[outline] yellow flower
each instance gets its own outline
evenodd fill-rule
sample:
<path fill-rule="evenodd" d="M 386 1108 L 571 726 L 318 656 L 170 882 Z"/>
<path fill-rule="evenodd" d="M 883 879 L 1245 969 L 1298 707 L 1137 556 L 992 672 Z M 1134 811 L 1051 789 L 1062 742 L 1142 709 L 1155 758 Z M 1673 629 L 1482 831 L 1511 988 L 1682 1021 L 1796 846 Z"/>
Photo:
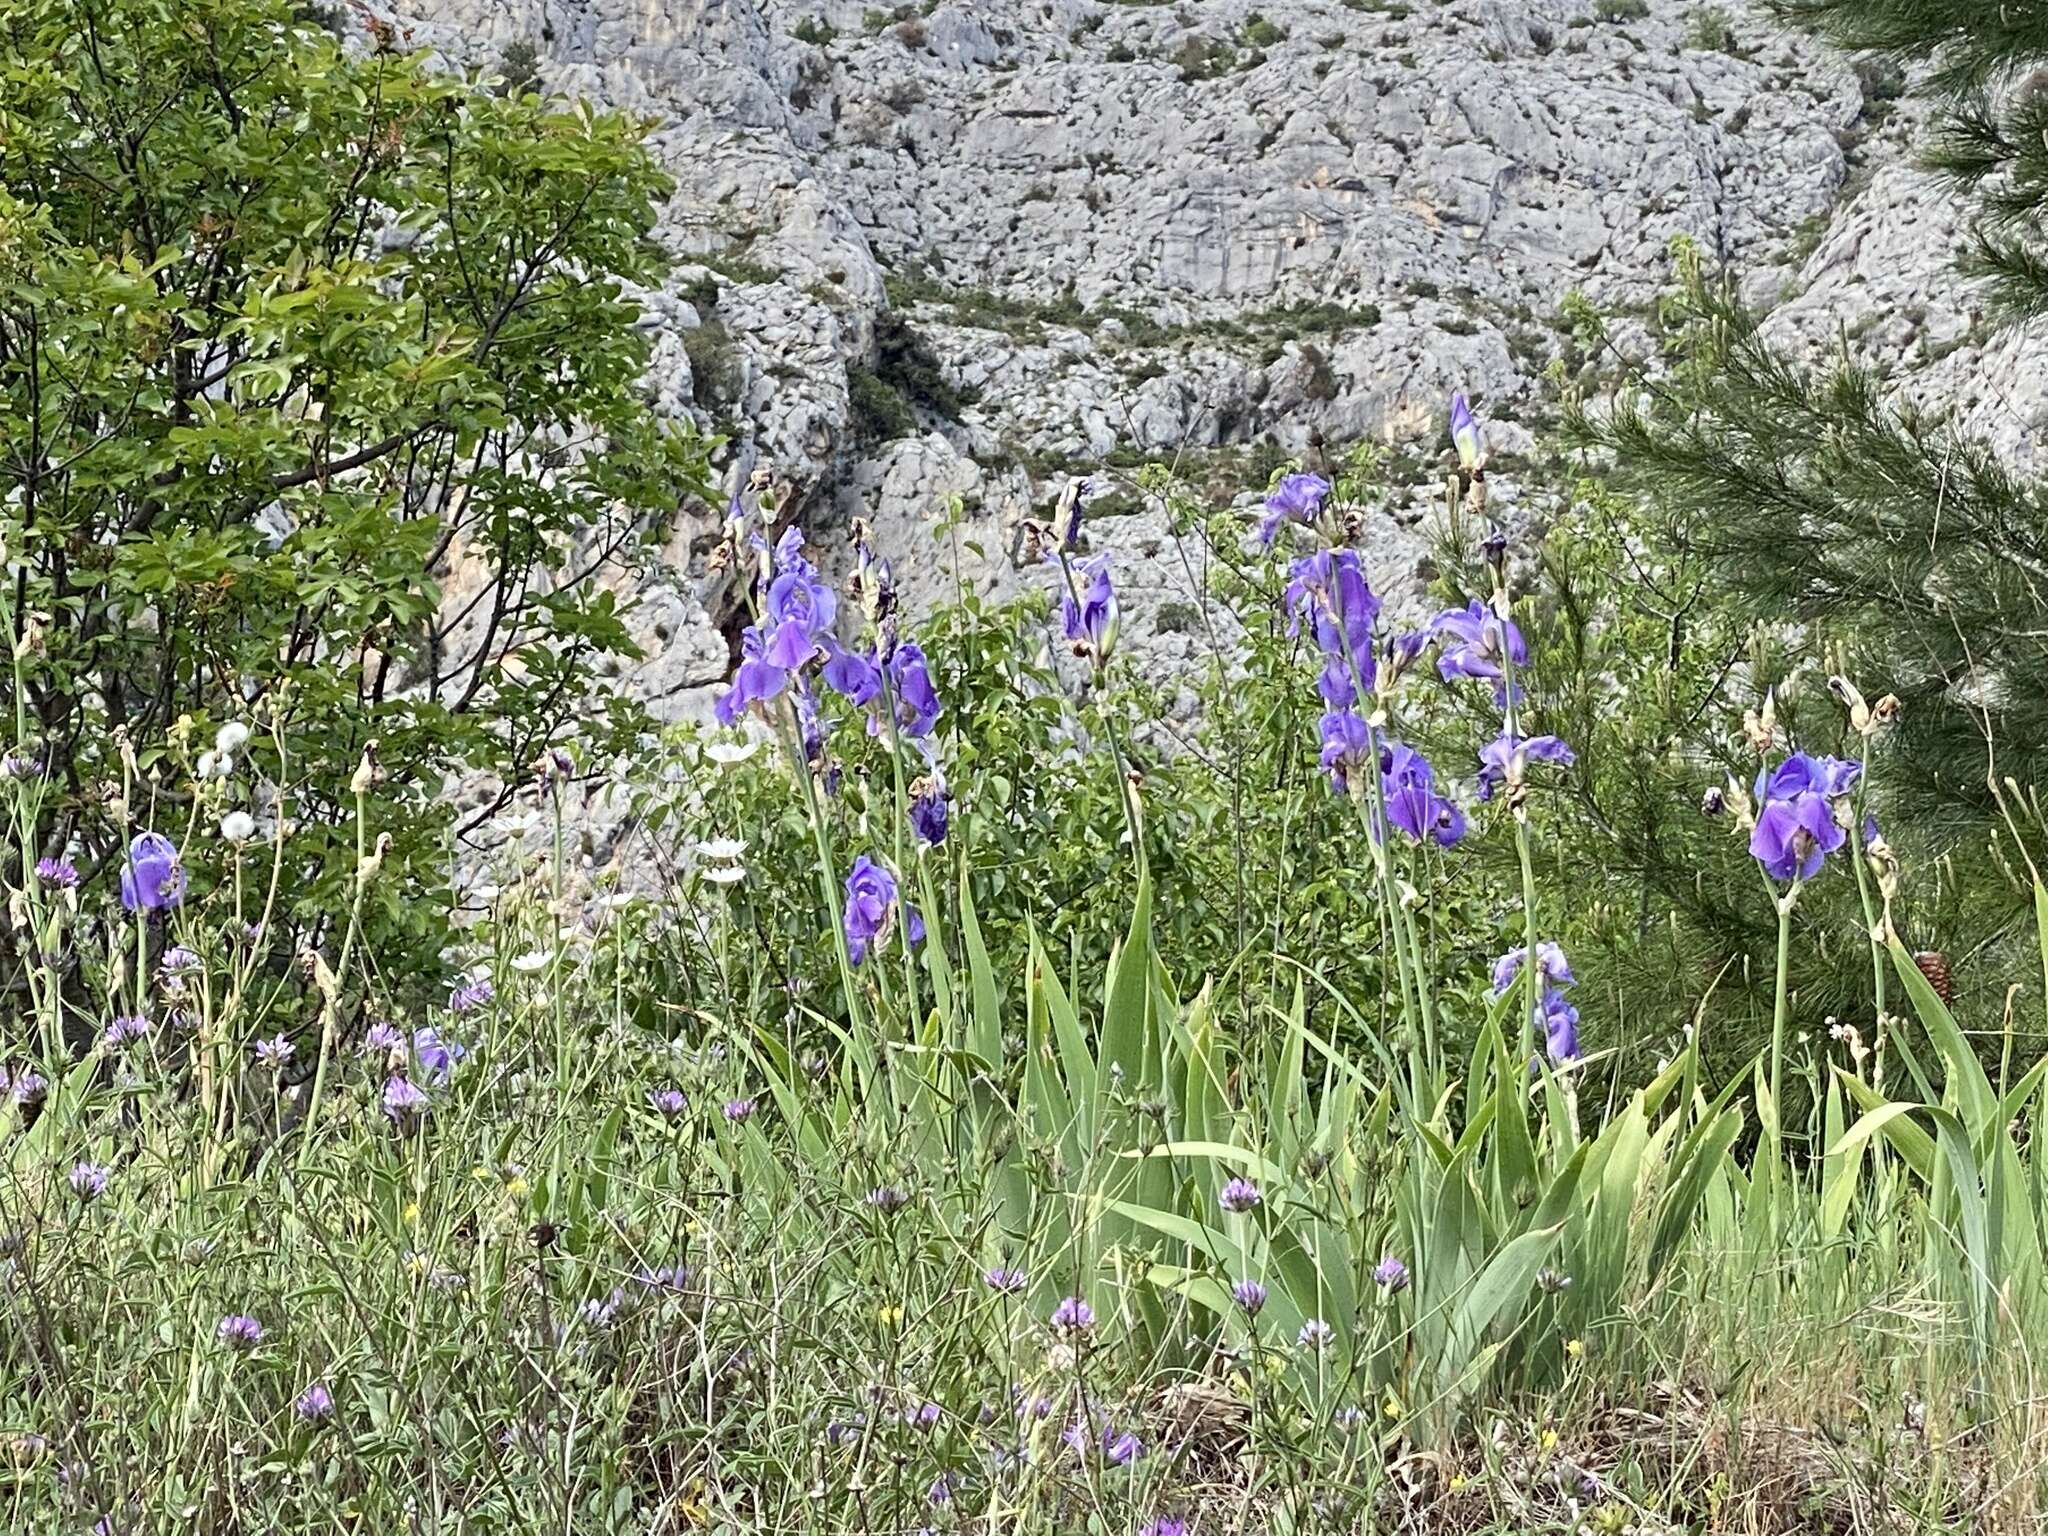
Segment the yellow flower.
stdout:
<path fill-rule="evenodd" d="M 1390 1387 L 1386 1393 L 1381 1406 L 1384 1416 L 1390 1420 L 1398 1420 L 1403 1414 L 1403 1405 L 1394 1391 Z"/>
<path fill-rule="evenodd" d="M 1558 1449 L 1559 1437 L 1555 1430 L 1546 1428 L 1539 1433 L 1538 1440 L 1538 1449 L 1546 1455 Z"/>
<path fill-rule="evenodd" d="M 904 1309 L 898 1304 L 885 1304 L 877 1309 L 877 1320 L 885 1328 L 901 1327 L 904 1317 Z"/>
<path fill-rule="evenodd" d="M 527 1197 L 530 1192 L 530 1185 L 523 1175 L 516 1174 L 506 1181 L 504 1188 L 508 1196 L 515 1200 L 521 1200 Z"/>
<path fill-rule="evenodd" d="M 1564 1347 L 1569 1358 L 1576 1360 L 1582 1357 L 1584 1352 L 1584 1345 L 1582 1340 L 1575 1338 L 1568 1341 Z"/>
<path fill-rule="evenodd" d="M 421 1214 L 419 1205 L 416 1201 L 407 1203 L 402 1212 L 402 1219 L 406 1225 L 413 1225 L 418 1223 Z"/>
<path fill-rule="evenodd" d="M 704 1525 L 709 1523 L 710 1512 L 705 1498 L 706 1482 L 701 1475 L 691 1481 L 679 1500 L 678 1509 L 684 1521 L 694 1525 Z"/>
<path fill-rule="evenodd" d="M 1452 1493 L 1462 1493 L 1470 1482 L 1464 1473 L 1459 1472 L 1453 1474 L 1449 1481 L 1449 1488 Z"/>

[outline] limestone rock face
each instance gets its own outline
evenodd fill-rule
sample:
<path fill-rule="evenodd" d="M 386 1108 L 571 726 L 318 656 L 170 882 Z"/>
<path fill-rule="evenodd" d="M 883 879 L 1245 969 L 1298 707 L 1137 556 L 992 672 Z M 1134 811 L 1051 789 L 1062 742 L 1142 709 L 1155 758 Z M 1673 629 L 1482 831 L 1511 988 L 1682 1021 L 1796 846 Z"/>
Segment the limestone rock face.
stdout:
<path fill-rule="evenodd" d="M 456 68 L 491 69 L 514 43 L 534 48 L 545 87 L 649 114 L 654 150 L 678 183 L 658 233 L 678 258 L 665 290 L 643 296 L 656 346 L 649 398 L 735 436 L 731 474 L 764 462 L 797 488 L 801 521 L 829 563 L 854 513 L 872 521 L 916 608 L 967 582 L 999 592 L 1048 578 L 1010 560 L 1016 518 L 1047 511 L 1064 477 L 1173 457 L 1251 492 L 1277 457 L 1337 455 L 1363 437 L 1385 441 L 1418 490 L 1367 530 L 1374 582 L 1400 603 L 1424 550 L 1413 513 L 1444 464 L 1446 395 L 1470 391 L 1498 445 L 1530 445 L 1560 300 L 1574 288 L 1611 307 L 1648 302 L 1668 277 L 1668 242 L 1681 233 L 1748 273 L 1787 336 L 1828 343 L 1864 314 L 1890 317 L 1857 343 L 1886 357 L 1942 357 L 1922 386 L 2013 450 L 2030 452 L 2048 388 L 2030 343 L 1977 340 L 1976 313 L 1946 276 L 1957 221 L 1945 194 L 1904 165 L 1888 93 L 1746 4 L 1659 0 L 943 0 L 883 10 L 857 0 L 400 0 L 399 22 Z M 658 567 L 636 577 L 647 660 L 623 680 L 671 718 L 707 711 L 728 655 L 701 581 L 709 522 L 680 529 Z M 1202 660 L 1207 642 L 1177 620 L 1198 592 L 1161 514 L 1141 508 L 1095 529 L 1117 558 L 1131 653 L 1161 673 Z M 1514 522 L 1512 463 L 1493 492 Z"/>

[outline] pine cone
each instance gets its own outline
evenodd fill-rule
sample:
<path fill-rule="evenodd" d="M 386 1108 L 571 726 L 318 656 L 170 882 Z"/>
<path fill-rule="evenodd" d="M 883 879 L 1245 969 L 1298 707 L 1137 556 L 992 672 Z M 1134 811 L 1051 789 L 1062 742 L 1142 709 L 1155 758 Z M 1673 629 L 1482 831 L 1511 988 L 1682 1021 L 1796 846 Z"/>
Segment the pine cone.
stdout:
<path fill-rule="evenodd" d="M 1921 951 L 1914 955 L 1914 961 L 1944 1005 L 1952 1003 L 1954 995 L 1954 986 L 1947 956 L 1941 951 Z"/>

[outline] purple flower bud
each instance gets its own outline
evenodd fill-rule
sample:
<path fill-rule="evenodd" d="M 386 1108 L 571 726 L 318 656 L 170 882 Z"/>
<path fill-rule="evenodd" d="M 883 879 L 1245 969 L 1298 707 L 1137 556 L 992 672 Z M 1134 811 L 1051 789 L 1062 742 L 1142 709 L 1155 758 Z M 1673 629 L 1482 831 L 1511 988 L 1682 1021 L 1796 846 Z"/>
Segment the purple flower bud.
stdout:
<path fill-rule="evenodd" d="M 678 1118 L 686 1111 L 688 1102 L 686 1095 L 674 1087 L 650 1091 L 648 1096 L 651 1107 L 666 1120 L 672 1121 Z"/>
<path fill-rule="evenodd" d="M 295 1047 L 291 1041 L 281 1034 L 271 1039 L 257 1042 L 254 1048 L 255 1063 L 260 1067 L 275 1071 L 281 1069 L 295 1055 Z"/>
<path fill-rule="evenodd" d="M 387 1080 L 382 1096 L 383 1113 L 402 1129 L 412 1129 L 428 1110 L 428 1096 L 407 1078 L 393 1075 Z"/>
<path fill-rule="evenodd" d="M 1384 1256 L 1372 1272 L 1372 1277 L 1382 1290 L 1390 1294 L 1405 1290 L 1410 1282 L 1409 1272 L 1405 1264 L 1398 1258 L 1390 1254 Z"/>
<path fill-rule="evenodd" d="M 1246 1313 L 1256 1316 L 1265 1306 L 1269 1296 L 1267 1288 L 1256 1281 L 1242 1280 L 1233 1285 L 1231 1294 L 1234 1300 Z"/>
<path fill-rule="evenodd" d="M 295 1400 L 294 1409 L 298 1417 L 303 1421 L 316 1424 L 325 1422 L 333 1416 L 334 1402 L 331 1391 L 326 1384 L 316 1381 L 308 1386 Z"/>
<path fill-rule="evenodd" d="M 1302 1348 L 1320 1352 L 1334 1340 L 1335 1332 L 1332 1326 L 1323 1319 L 1313 1317 L 1304 1322 L 1297 1336 L 1297 1342 Z"/>
<path fill-rule="evenodd" d="M 80 1160 L 69 1169 L 68 1180 L 71 1188 L 81 1200 L 90 1201 L 98 1198 L 105 1192 L 109 1179 L 109 1170 L 105 1165 Z"/>
<path fill-rule="evenodd" d="M 722 1114 L 729 1123 L 740 1124 L 752 1118 L 757 1108 L 757 1101 L 751 1097 L 729 1099 L 722 1105 Z"/>
<path fill-rule="evenodd" d="M 450 1011 L 457 1013 L 466 1013 L 481 1007 L 494 1000 L 495 990 L 489 976 L 478 976 L 462 980 L 452 992 L 448 1004 Z"/>
<path fill-rule="evenodd" d="M 845 882 L 844 932 L 852 964 L 861 964 L 870 945 L 890 932 L 896 913 L 898 890 L 894 875 L 863 853 L 857 857 Z"/>
<path fill-rule="evenodd" d="M 1466 396 L 1461 390 L 1452 396 L 1450 411 L 1450 434 L 1462 467 L 1469 472 L 1481 469 L 1484 461 L 1484 442 L 1480 426 L 1470 407 Z"/>
<path fill-rule="evenodd" d="M 1027 1272 L 1020 1268 L 997 1266 L 985 1271 L 983 1278 L 985 1284 L 993 1290 L 1003 1294 L 1014 1294 L 1022 1292 L 1028 1284 Z"/>

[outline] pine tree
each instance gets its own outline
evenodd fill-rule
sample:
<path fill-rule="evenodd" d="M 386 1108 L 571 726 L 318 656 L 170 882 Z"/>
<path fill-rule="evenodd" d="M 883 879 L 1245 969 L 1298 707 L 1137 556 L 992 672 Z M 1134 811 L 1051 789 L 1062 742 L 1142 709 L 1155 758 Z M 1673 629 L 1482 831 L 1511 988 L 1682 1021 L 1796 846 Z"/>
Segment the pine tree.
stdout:
<path fill-rule="evenodd" d="M 2014 830 L 2040 841 L 2034 792 L 2048 792 L 2048 515 L 2041 485 L 2003 466 L 1987 445 L 1901 402 L 1886 378 L 1845 358 L 1815 370 L 1792 361 L 1763 337 L 1728 274 L 1707 271 L 1696 252 L 1681 246 L 1677 291 L 1657 316 L 1666 351 L 1661 368 L 1636 370 L 1609 408 L 1569 407 L 1567 431 L 1603 460 L 1605 483 L 1654 509 L 1729 604 L 1789 637 L 1791 672 L 1847 674 L 1871 697 L 1893 692 L 1903 705 L 1898 725 L 1873 745 L 1873 790 L 1889 837 L 1919 868 L 1899 923 L 1910 943 L 1981 955 L 2017 934 L 2031 904 Z M 1844 48 L 1873 50 L 1913 74 L 1936 108 L 1922 154 L 1972 206 L 1973 237 L 1961 275 L 1982 285 L 1995 321 L 2011 325 L 2048 312 L 2048 74 L 2048 8 L 1930 0 L 1779 0 L 1778 13 Z M 1998 956 L 1974 1002 L 1995 1009 L 2011 957 Z M 1972 1003 L 1966 965 L 1958 986 Z"/>

